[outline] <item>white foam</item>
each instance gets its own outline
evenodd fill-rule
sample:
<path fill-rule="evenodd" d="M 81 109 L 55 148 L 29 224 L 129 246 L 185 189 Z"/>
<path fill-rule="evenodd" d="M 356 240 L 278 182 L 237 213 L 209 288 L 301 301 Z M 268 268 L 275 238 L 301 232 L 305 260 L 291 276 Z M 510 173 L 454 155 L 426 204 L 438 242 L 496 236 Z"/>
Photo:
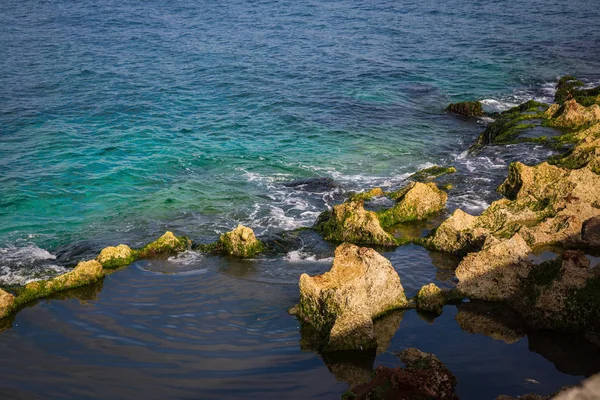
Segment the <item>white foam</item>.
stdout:
<path fill-rule="evenodd" d="M 172 263 L 185 266 L 192 265 L 199 263 L 203 259 L 203 255 L 201 253 L 189 250 L 188 250 L 174 256 L 168 257 L 168 261 Z"/>
<path fill-rule="evenodd" d="M 317 259 L 316 255 L 305 251 L 303 247 L 302 249 L 291 251 L 284 256 L 284 260 L 292 263 L 311 262 L 316 262 L 329 263 L 333 262 L 333 257 L 329 257 Z"/>

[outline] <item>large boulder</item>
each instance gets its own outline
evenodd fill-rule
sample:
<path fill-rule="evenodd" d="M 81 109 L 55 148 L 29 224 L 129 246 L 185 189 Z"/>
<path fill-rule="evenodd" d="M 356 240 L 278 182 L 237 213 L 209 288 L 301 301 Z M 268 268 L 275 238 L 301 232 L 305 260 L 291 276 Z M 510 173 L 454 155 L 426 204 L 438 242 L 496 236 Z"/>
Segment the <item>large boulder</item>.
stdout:
<path fill-rule="evenodd" d="M 408 303 L 399 277 L 389 261 L 374 250 L 349 244 L 342 244 L 336 249 L 333 265 L 330 271 L 322 275 L 311 277 L 304 273 L 300 278 L 300 303 L 289 311 L 316 328 L 329 334 L 328 342 L 325 347 L 327 351 L 363 349 L 377 347 L 373 329 L 373 320 L 391 310 L 406 307 Z"/>
<path fill-rule="evenodd" d="M 383 229 L 375 212 L 365 210 L 363 200 L 351 200 L 335 206 L 331 211 L 326 211 L 320 215 L 315 224 L 315 229 L 322 234 L 325 240 L 354 243 L 357 244 L 369 244 L 387 246 L 395 246 L 397 243 L 395 239 Z"/>
<path fill-rule="evenodd" d="M 48 280 L 32 282 L 28 284 L 21 290 L 16 299 L 16 305 L 24 304 L 34 299 L 46 297 L 54 293 L 70 289 L 81 287 L 97 281 L 103 278 L 104 274 L 102 266 L 98 261 L 94 260 L 81 262 L 71 271 Z"/>
<path fill-rule="evenodd" d="M 121 244 L 115 247 L 111 246 L 107 247 L 102 250 L 97 257 L 96 260 L 105 268 L 111 269 L 112 268 L 116 268 L 128 265 L 135 261 L 137 256 L 136 252 L 132 250 L 129 246 Z"/>
<path fill-rule="evenodd" d="M 490 240 L 488 245 L 478 252 L 468 254 L 461 262 L 456 270 L 456 276 L 459 281 L 457 287 L 460 292 L 471 298 L 493 301 L 500 301 L 507 300 L 516 293 L 523 278 L 527 276 L 531 268 L 531 264 L 528 259 L 531 249 L 519 234 L 515 234 L 512 238 L 503 240 Z"/>
<path fill-rule="evenodd" d="M 227 254 L 243 258 L 250 258 L 255 256 L 263 250 L 263 245 L 256 237 L 252 229 L 239 224 L 235 229 L 220 236 L 218 243 L 218 246 Z"/>
<path fill-rule="evenodd" d="M 148 258 L 156 256 L 166 256 L 187 250 L 191 247 L 191 240 L 186 237 L 177 237 L 170 231 L 168 231 L 155 241 L 147 245 L 139 250 L 139 258 Z"/>
<path fill-rule="evenodd" d="M 431 182 L 427 183 L 417 182 L 413 182 L 403 190 L 401 195 L 397 199 L 397 204 L 393 207 L 377 214 L 383 227 L 389 227 L 397 224 L 425 219 L 430 216 L 443 210 L 445 207 L 448 196 L 446 192 L 439 189 L 435 183 Z"/>
<path fill-rule="evenodd" d="M 13 311 L 15 303 L 15 297 L 11 294 L 1 289 L 0 290 L 0 318 L 3 318 L 9 315 Z"/>
<path fill-rule="evenodd" d="M 407 367 L 392 368 L 380 366 L 376 370 L 371 381 L 360 385 L 356 385 L 343 395 L 343 400 L 358 399 L 396 399 L 429 400 L 433 399 L 448 400 L 459 400 L 455 392 L 457 381 L 455 377 L 441 361 L 432 354 L 426 353 L 414 348 L 410 348 L 402 351 L 399 355 L 400 359 Z"/>
<path fill-rule="evenodd" d="M 483 110 L 482 105 L 479 101 L 465 101 L 467 102 L 451 103 L 446 107 L 446 111 L 454 114 L 469 118 L 472 118 L 484 116 L 485 114 Z"/>

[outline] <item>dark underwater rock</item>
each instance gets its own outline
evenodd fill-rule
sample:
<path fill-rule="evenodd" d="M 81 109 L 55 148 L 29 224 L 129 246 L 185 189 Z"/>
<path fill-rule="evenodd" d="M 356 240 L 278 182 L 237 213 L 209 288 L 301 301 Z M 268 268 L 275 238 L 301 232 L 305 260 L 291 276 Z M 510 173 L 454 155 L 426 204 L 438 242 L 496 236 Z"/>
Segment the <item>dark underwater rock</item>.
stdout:
<path fill-rule="evenodd" d="M 335 182 L 332 178 L 328 177 L 317 177 L 315 178 L 308 178 L 300 179 L 290 182 L 284 184 L 284 186 L 308 192 L 324 192 L 339 187 L 339 184 Z"/>
<path fill-rule="evenodd" d="M 446 111 L 463 117 L 472 118 L 484 116 L 485 114 L 483 110 L 482 105 L 479 101 L 465 101 L 467 102 L 451 103 L 446 107 Z"/>
<path fill-rule="evenodd" d="M 399 354 L 401 361 L 405 363 L 406 368 L 399 368 L 378 367 L 371 381 L 360 385 L 356 385 L 343 395 L 343 400 L 358 399 L 391 399 L 431 400 L 433 399 L 458 400 L 455 390 L 457 382 L 455 377 L 440 360 L 436 358 L 433 354 L 425 353 L 415 348 L 409 348 Z"/>

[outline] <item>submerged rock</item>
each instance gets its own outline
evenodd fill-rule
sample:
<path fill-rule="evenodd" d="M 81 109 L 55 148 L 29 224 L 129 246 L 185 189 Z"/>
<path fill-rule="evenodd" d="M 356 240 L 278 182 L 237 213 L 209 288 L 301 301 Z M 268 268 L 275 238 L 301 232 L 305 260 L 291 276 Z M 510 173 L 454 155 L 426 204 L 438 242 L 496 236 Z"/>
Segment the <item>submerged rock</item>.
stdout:
<path fill-rule="evenodd" d="M 94 260 L 81 262 L 71 271 L 48 280 L 42 281 L 38 281 L 27 284 L 18 294 L 15 305 L 19 306 L 35 299 L 49 296 L 54 293 L 87 285 L 103 278 L 104 274 L 102 266 L 98 261 Z"/>
<path fill-rule="evenodd" d="M 352 201 L 352 200 L 333 207 L 332 211 L 326 211 L 320 215 L 315 224 L 315 229 L 322 234 L 325 240 L 354 243 L 357 244 L 369 244 L 387 246 L 394 246 L 398 244 L 395 239 L 383 229 L 375 212 L 365 210 L 363 200 Z"/>
<path fill-rule="evenodd" d="M 428 183 L 414 182 L 403 189 L 396 199 L 398 204 L 387 210 L 377 213 L 383 227 L 390 227 L 397 224 L 425 219 L 430 216 L 443 210 L 445 207 L 448 195 L 444 191 L 439 189 L 436 184 L 432 182 Z"/>
<path fill-rule="evenodd" d="M 447 299 L 445 293 L 438 287 L 435 284 L 431 283 L 430 284 L 423 286 L 419 291 L 416 298 L 416 306 L 418 310 L 430 312 L 438 315 L 442 313 L 443 307 L 446 303 Z"/>
<path fill-rule="evenodd" d="M 309 192 L 323 192 L 328 191 L 335 188 L 340 186 L 331 178 L 327 177 L 320 177 L 316 178 L 310 178 L 300 179 L 290 182 L 284 183 L 284 186 L 293 188 L 297 190 L 301 190 Z"/>
<path fill-rule="evenodd" d="M 155 241 L 147 245 L 139 250 L 139 258 L 147 258 L 155 256 L 165 256 L 170 255 L 187 250 L 191 247 L 191 240 L 186 237 L 177 237 L 170 231 L 168 231 Z"/>
<path fill-rule="evenodd" d="M 136 253 L 130 247 L 126 245 L 121 244 L 115 247 L 110 246 L 103 249 L 97 257 L 96 260 L 105 268 L 116 268 L 128 265 L 136 260 Z"/>
<path fill-rule="evenodd" d="M 531 267 L 528 257 L 531 250 L 527 244 L 519 234 L 515 234 L 512 238 L 501 241 L 493 241 L 478 252 L 468 254 L 461 262 L 456 270 L 456 275 L 459 280 L 457 289 L 470 298 L 492 301 L 498 301 L 507 300 L 516 293 L 520 286 L 521 280 L 527 276 Z"/>
<path fill-rule="evenodd" d="M 367 383 L 354 386 L 342 396 L 344 400 L 356 399 L 398 399 L 427 400 L 436 399 L 457 400 L 458 398 L 455 392 L 457 382 L 455 377 L 440 360 L 436 358 L 433 354 L 425 353 L 415 348 L 408 348 L 398 355 L 407 368 L 399 368 L 378 367 L 371 381 Z"/>
<path fill-rule="evenodd" d="M 348 350 L 374 348 L 377 344 L 373 328 L 373 319 L 391 310 L 406 307 L 407 301 L 399 276 L 389 261 L 374 250 L 345 243 L 336 248 L 333 265 L 330 271 L 322 275 L 311 277 L 304 273 L 300 278 L 300 303 L 289 311 L 313 326 L 319 331 L 328 332 L 329 338 L 325 347 L 327 351 Z"/>
<path fill-rule="evenodd" d="M 15 297 L 11 294 L 1 289 L 0 290 L 0 319 L 5 317 L 9 315 L 13 311 L 15 303 Z"/>
<path fill-rule="evenodd" d="M 255 256 L 263 250 L 263 245 L 256 237 L 252 229 L 239 224 L 235 229 L 222 235 L 221 236 L 217 244 L 225 253 L 243 258 L 250 258 Z"/>
<path fill-rule="evenodd" d="M 454 114 L 469 118 L 480 117 L 485 115 L 482 106 L 481 102 L 477 101 L 465 101 L 467 102 L 451 103 L 446 107 L 446 111 Z"/>

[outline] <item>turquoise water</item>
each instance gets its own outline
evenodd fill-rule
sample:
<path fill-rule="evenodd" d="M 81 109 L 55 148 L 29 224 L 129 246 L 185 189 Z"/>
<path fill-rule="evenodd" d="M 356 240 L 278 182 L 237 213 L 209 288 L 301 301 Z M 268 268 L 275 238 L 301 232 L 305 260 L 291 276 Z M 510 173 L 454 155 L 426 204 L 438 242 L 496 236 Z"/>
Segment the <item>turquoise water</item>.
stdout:
<path fill-rule="evenodd" d="M 94 257 L 102 247 L 122 243 L 138 247 L 169 229 L 205 243 L 242 222 L 264 237 L 313 224 L 318 214 L 342 199 L 348 191 L 401 186 L 409 174 L 432 163 L 457 166 L 447 208 L 479 213 L 490 203 L 510 161 L 536 162 L 551 154 L 551 150 L 532 144 L 489 148 L 470 158 L 463 153 L 483 128 L 481 123 L 460 120 L 442 112 L 448 102 L 477 99 L 489 110 L 502 110 L 532 98 L 551 102 L 555 79 L 570 72 L 590 84 L 600 82 L 600 10 L 594 0 L 560 1 L 354 1 L 348 0 L 296 2 L 254 1 L 30 1 L 5 0 L 0 8 L 0 285 L 17 284 L 62 272 L 80 260 Z M 302 345 L 299 323 L 285 311 L 297 301 L 299 274 L 328 271 L 334 247 L 308 232 L 288 251 L 245 261 L 188 252 L 174 259 L 138 263 L 105 279 L 104 284 L 64 301 L 43 301 L 19 313 L 0 336 L 0 353 L 7 355 L 0 364 L 0 393 L 7 398 L 242 398 L 337 398 L 354 382 L 343 371 L 368 377 L 374 365 L 399 365 L 393 353 L 411 345 L 437 354 L 459 378 L 458 394 L 464 399 L 492 399 L 499 394 L 549 393 L 599 370 L 596 353 L 581 340 L 518 328 L 516 341 L 499 341 L 456 323 L 457 307 L 448 307 L 434 323 L 411 312 L 391 318 L 391 336 L 377 355 L 356 367 L 324 358 Z M 387 253 L 410 296 L 425 283 L 453 286 L 452 260 L 411 245 Z M 293 184 L 305 178 L 333 178 L 334 185 L 304 185 Z"/>
<path fill-rule="evenodd" d="M 461 1 L 451 4 L 429 0 L 417 2 L 377 1 L 366 4 L 350 1 L 315 2 L 227 1 L 138 2 L 134 1 L 68 2 L 4 1 L 0 18 L 0 199 L 0 242 L 6 246 L 30 244 L 51 251 L 74 242 L 146 241 L 170 226 L 195 238 L 217 234 L 241 221 L 260 231 L 308 226 L 325 206 L 318 196 L 280 191 L 279 182 L 314 176 L 333 176 L 346 191 L 360 185 L 397 183 L 400 176 L 427 162 L 451 163 L 479 130 L 450 120 L 441 111 L 448 102 L 467 99 L 488 99 L 508 103 L 534 96 L 548 96 L 544 91 L 561 74 L 572 73 L 589 80 L 600 79 L 600 35 L 596 25 L 600 12 L 593 1 L 547 2 Z"/>

